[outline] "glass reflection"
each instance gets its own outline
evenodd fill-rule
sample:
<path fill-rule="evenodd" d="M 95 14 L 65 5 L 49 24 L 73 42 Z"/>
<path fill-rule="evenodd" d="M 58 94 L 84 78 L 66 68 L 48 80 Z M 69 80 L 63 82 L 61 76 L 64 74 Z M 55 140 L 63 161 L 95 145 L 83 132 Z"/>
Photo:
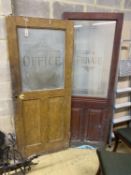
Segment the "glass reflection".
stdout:
<path fill-rule="evenodd" d="M 116 21 L 82 21 L 74 20 L 75 35 L 74 50 L 74 62 L 73 67 L 74 65 L 73 72 L 74 70 L 73 83 L 73 95 L 78 96 L 87 96 L 102 97 L 106 97 L 107 95 L 110 70 L 111 61 L 112 57 L 112 53 L 114 37 L 116 24 Z"/>
<path fill-rule="evenodd" d="M 65 32 L 63 31 L 58 30 L 42 29 L 31 29 L 19 28 L 17 29 L 18 35 L 19 50 L 20 58 L 20 64 L 22 80 L 22 89 L 23 91 L 27 91 L 45 89 L 52 89 L 63 88 L 64 86 L 64 72 L 65 42 Z"/>

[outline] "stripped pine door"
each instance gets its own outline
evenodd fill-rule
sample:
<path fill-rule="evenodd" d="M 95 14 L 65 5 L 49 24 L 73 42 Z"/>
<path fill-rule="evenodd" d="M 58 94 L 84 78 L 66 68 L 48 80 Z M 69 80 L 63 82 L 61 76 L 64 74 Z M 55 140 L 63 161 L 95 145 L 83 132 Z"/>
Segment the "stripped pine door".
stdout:
<path fill-rule="evenodd" d="M 72 58 L 73 36 L 73 27 L 72 22 L 59 20 L 48 20 L 37 18 L 33 18 L 15 17 L 9 16 L 6 20 L 8 35 L 8 44 L 12 81 L 13 94 L 14 102 L 16 135 L 18 148 L 26 155 L 37 153 L 53 151 L 64 148 L 69 146 L 70 126 L 71 93 L 71 70 Z"/>

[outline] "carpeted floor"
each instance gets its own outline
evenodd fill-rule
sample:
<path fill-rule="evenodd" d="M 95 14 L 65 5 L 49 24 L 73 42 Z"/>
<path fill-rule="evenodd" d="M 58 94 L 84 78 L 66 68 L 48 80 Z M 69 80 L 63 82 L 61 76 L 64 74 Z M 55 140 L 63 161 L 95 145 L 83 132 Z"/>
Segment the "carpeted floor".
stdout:
<path fill-rule="evenodd" d="M 27 174 L 32 175 L 95 175 L 97 171 L 99 163 L 97 157 L 96 152 L 95 150 L 83 149 L 73 148 L 69 148 L 69 149 L 46 155 L 40 157 L 34 162 L 38 162 L 38 165 L 33 165 L 35 166 L 31 168 L 33 169 Z M 119 146 L 118 151 L 119 152 L 130 152 L 131 150 L 125 145 L 121 143 Z M 109 151 L 113 149 L 112 148 L 108 148 Z"/>
<path fill-rule="evenodd" d="M 38 165 L 34 166 L 29 174 L 32 175 L 95 175 L 98 168 L 98 161 L 95 150 L 86 150 L 75 148 L 71 148 L 69 149 L 55 153 L 54 153 L 40 157 L 38 160 Z"/>

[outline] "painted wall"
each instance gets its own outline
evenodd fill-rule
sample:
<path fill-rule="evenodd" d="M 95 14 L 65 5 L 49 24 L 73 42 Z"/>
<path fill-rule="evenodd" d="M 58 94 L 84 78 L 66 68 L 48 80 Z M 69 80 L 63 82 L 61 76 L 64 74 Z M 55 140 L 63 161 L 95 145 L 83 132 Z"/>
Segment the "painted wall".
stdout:
<path fill-rule="evenodd" d="M 9 0 L 0 0 L 0 130 L 3 130 L 9 132 L 14 130 L 13 119 L 13 112 L 12 95 L 11 84 L 10 73 L 8 57 L 7 44 L 7 40 L 5 22 L 5 16 L 12 14 L 11 1 Z"/>
<path fill-rule="evenodd" d="M 122 12 L 125 14 L 124 21 L 124 25 L 123 30 L 122 39 L 130 39 L 131 37 L 131 0 L 74 0 L 39 0 L 0 0 L 0 130 L 2 130 L 6 132 L 10 132 L 14 131 L 14 124 L 13 120 L 14 116 L 13 111 L 12 94 L 10 74 L 7 46 L 6 30 L 5 23 L 5 17 L 12 14 L 14 15 L 21 16 L 41 17 L 44 18 L 52 18 L 61 19 L 62 17 L 62 13 L 66 11 L 71 12 L 81 12 L 79 11 L 86 12 Z M 125 59 L 128 55 L 128 51 L 122 51 L 121 56 L 121 57 Z M 129 44 L 127 43 L 123 43 L 128 46 Z M 120 84 L 120 86 L 124 86 L 126 85 Z"/>

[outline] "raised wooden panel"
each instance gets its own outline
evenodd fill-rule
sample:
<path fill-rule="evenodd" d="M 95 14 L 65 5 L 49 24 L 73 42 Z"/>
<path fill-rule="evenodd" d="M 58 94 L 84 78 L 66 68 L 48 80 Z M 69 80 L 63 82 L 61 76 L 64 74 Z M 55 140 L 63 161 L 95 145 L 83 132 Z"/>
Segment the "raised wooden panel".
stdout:
<path fill-rule="evenodd" d="M 102 129 L 103 125 L 102 127 L 102 119 L 103 119 L 102 115 L 102 111 L 98 109 L 88 109 L 90 110 L 86 110 L 85 114 L 86 122 L 84 123 L 86 123 L 85 127 L 86 125 L 85 130 L 85 139 L 93 141 L 93 140 L 96 141 L 99 139 L 101 139 L 103 130 Z"/>
<path fill-rule="evenodd" d="M 80 108 L 72 108 L 71 117 L 72 115 L 71 122 L 71 139 L 80 140 L 81 132 L 81 125 L 82 111 Z"/>
<path fill-rule="evenodd" d="M 26 146 L 32 146 L 34 144 L 40 144 L 41 142 L 41 127 L 40 110 L 40 101 L 38 100 L 31 100 L 29 101 L 23 101 L 23 117 L 24 123 L 23 121 L 24 126 L 25 138 L 25 142 Z"/>
<path fill-rule="evenodd" d="M 47 144 L 48 138 L 48 99 L 46 98 L 42 99 L 40 101 L 40 106 L 41 118 L 40 123 L 41 121 L 41 140 L 44 146 L 45 146 L 46 142 Z"/>
<path fill-rule="evenodd" d="M 62 141 L 64 138 L 64 117 L 65 119 L 64 115 L 66 114 L 63 113 L 64 109 L 64 98 L 62 97 L 58 97 L 56 98 L 49 98 L 49 105 L 48 122 L 48 131 L 49 135 L 48 136 L 49 142 L 55 142 Z"/>
<path fill-rule="evenodd" d="M 107 141 L 107 134 L 109 131 L 110 122 L 111 116 L 111 112 L 112 110 L 110 106 L 110 101 L 103 100 L 99 99 L 98 100 L 94 99 L 86 100 L 84 97 L 82 101 L 80 98 L 75 99 L 77 98 L 73 97 L 72 100 L 72 108 L 71 127 L 71 144 L 73 145 L 82 144 L 86 144 L 92 142 L 92 144 L 102 144 Z"/>

